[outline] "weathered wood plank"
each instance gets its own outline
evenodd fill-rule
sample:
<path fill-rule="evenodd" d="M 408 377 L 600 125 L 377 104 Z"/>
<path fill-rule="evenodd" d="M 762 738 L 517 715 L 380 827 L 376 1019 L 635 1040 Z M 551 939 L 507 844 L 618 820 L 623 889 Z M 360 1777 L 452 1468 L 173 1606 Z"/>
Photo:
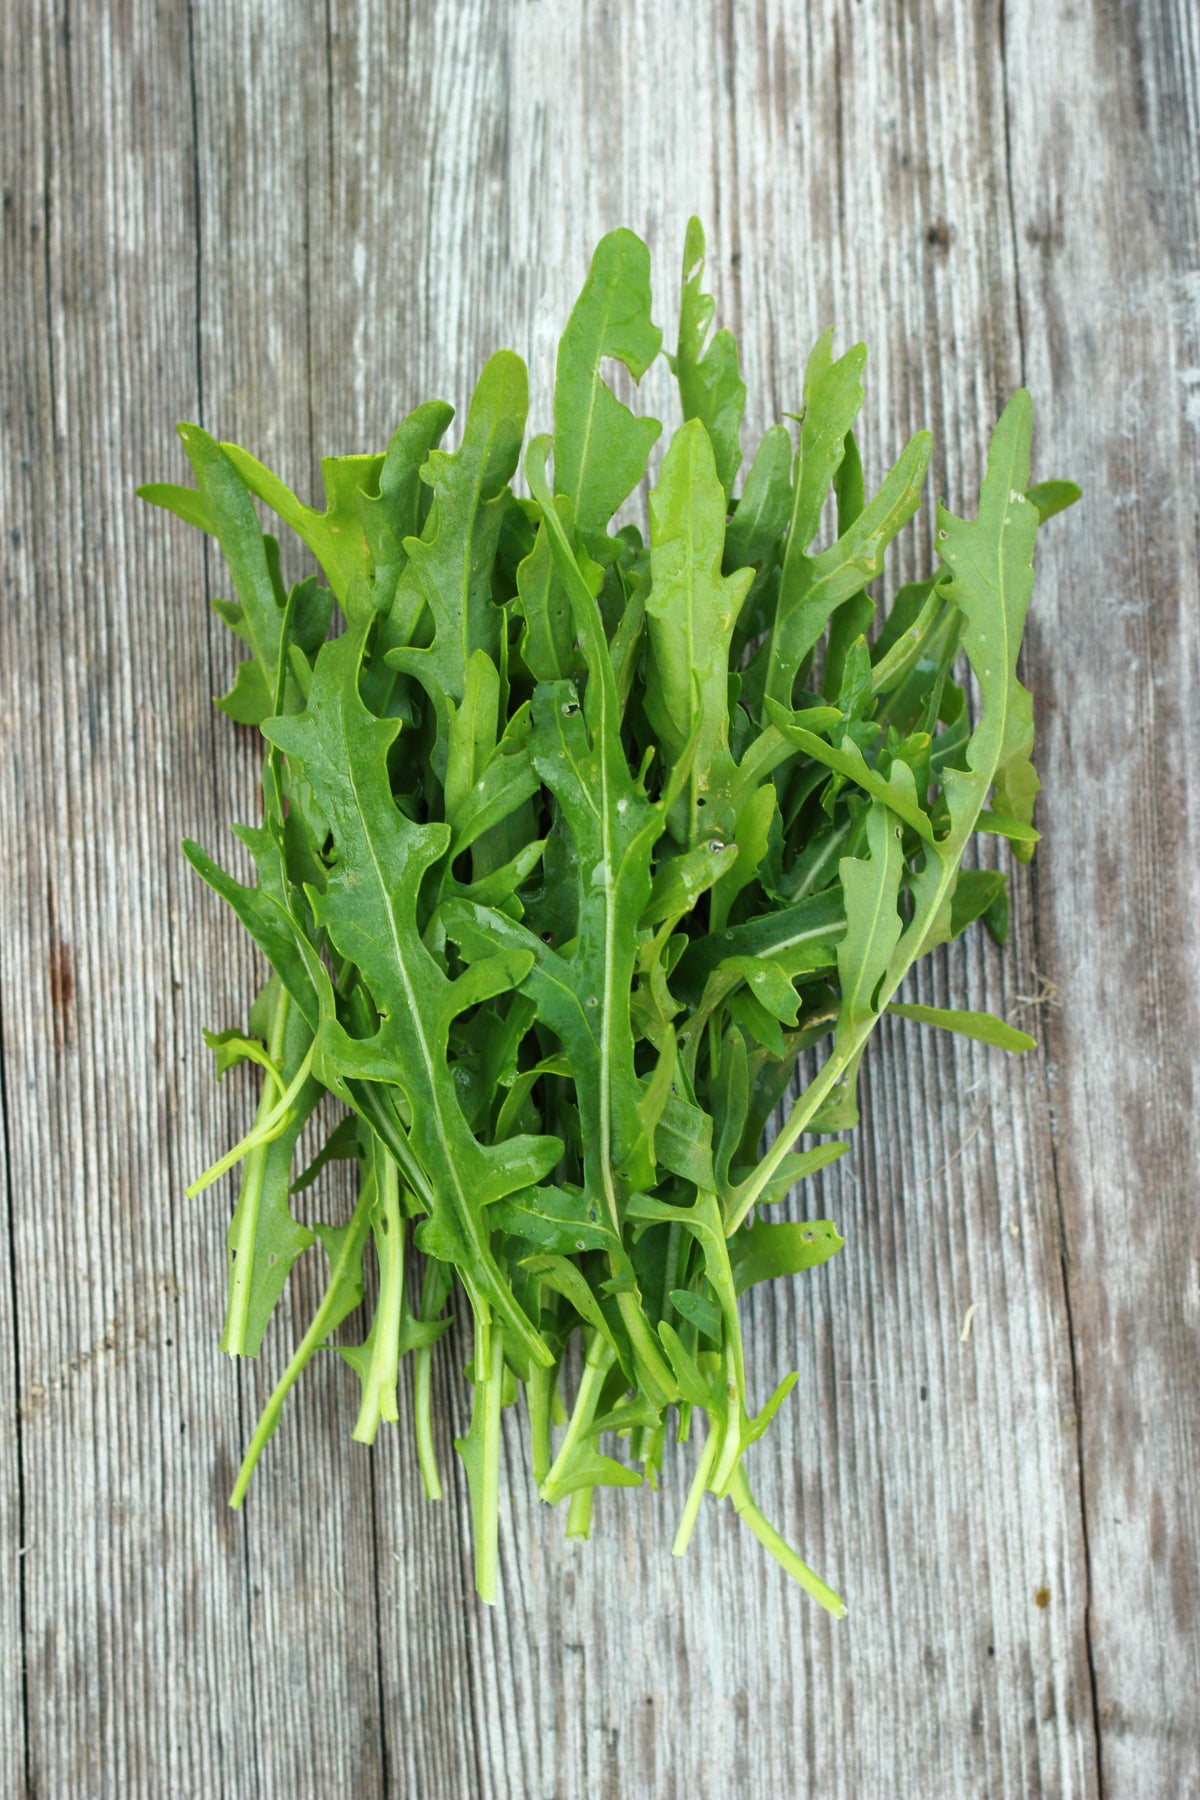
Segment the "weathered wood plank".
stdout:
<path fill-rule="evenodd" d="M 1200 1335 L 1195 1047 L 1200 1035 L 1200 950 L 1195 905 L 1200 836 L 1196 805 L 1200 487 L 1197 477 L 1200 377 L 1200 44 L 1194 7 L 1110 7 L 1056 17 L 1051 56 L 1021 54 L 1045 21 L 1022 4 L 1010 10 L 1014 219 L 1029 378 L 1054 399 L 1044 433 L 1057 458 L 1072 456 L 1088 491 L 1078 522 L 1052 546 L 1035 642 L 1036 689 L 1050 768 L 1037 892 L 1037 936 L 1061 1003 L 1049 1014 L 1059 1198 L 1076 1350 L 1076 1426 L 1083 1454 L 1090 1577 L 1088 1615 L 1105 1791 L 1153 1796 L 1200 1793 L 1200 1561 L 1200 1461 L 1197 1454 Z M 1070 93 L 1048 71 L 1070 69 Z"/>
<path fill-rule="evenodd" d="M 11 94 L 30 112 L 22 142 L 19 107 L 3 112 L 14 180 L 12 238 L 21 244 L 22 331 L 4 334 L 10 360 L 3 460 L 15 567 L 4 617 L 5 1064 L 22 1366 L 21 1422 L 27 1550 L 24 1562 L 30 1792 L 46 1794 L 235 1790 L 253 1757 L 246 1694 L 231 1647 L 246 1630 L 244 1556 L 209 1497 L 218 1421 L 213 1361 L 193 1353 L 221 1263 L 213 1220 L 178 1205 L 188 1147 L 180 1127 L 198 1102 L 193 918 L 172 850 L 199 771 L 186 732 L 204 728 L 207 674 L 177 602 L 179 587 L 200 585 L 200 553 L 136 522 L 132 485 L 171 452 L 170 419 L 195 405 L 193 228 L 189 216 L 191 145 L 186 18 L 49 7 L 12 12 Z"/>
<path fill-rule="evenodd" d="M 43 330 L 45 311 L 30 267 L 40 247 L 39 143 L 44 135 L 40 87 L 29 82 L 20 105 L 5 105 L 1 128 L 3 204 L 0 238 L 0 292 L 4 297 L 5 330 L 0 333 L 0 509 L 4 535 L 0 637 L 4 666 L 13 669 L 15 645 L 4 623 L 17 615 L 20 593 L 31 588 L 32 562 L 28 517 L 36 491 L 31 466 L 21 467 L 12 454 L 17 444 L 31 445 L 49 380 Z M 11 1151 L 11 996 L 19 974 L 12 961 L 15 945 L 6 929 L 0 935 L 0 1149 L 4 1164 L 3 1273 L 0 1295 L 0 1445 L 4 1446 L 0 1468 L 0 1631 L 8 1652 L 0 1661 L 0 1784 L 16 1795 L 23 1791 L 27 1764 L 27 1726 L 25 1696 L 25 1602 L 27 1541 L 21 1406 L 22 1373 L 18 1274 L 15 1255 L 16 1167 Z M 28 47 L 12 11 L 0 15 L 0 87 L 7 95 L 28 72 Z M 0 711 L 0 755 L 5 769 L 12 768 L 22 711 L 7 702 Z M 8 782 L 0 780 L 0 827 L 6 843 L 14 843 L 19 823 Z"/>
<path fill-rule="evenodd" d="M 245 443 L 305 496 L 319 493 L 319 458 L 329 443 L 315 438 L 312 405 L 314 284 L 330 253 L 323 211 L 329 174 L 325 8 L 318 6 L 252 8 L 231 4 L 197 9 L 194 54 L 198 162 L 199 353 L 204 424 L 219 437 Z M 255 1485 L 244 1515 L 250 1612 L 246 1676 L 252 1681 L 257 1732 L 254 1772 L 261 1795 L 384 1791 L 378 1666 L 371 1459 L 350 1442 L 346 1373 L 324 1358 L 297 1395 Z M 284 1329 L 272 1331 L 259 1365 L 244 1371 L 239 1430 L 232 1429 L 238 1373 L 225 1362 L 217 1378 L 220 1426 L 230 1480 L 253 1423 L 320 1297 L 318 1252 L 292 1283 Z M 203 807 L 206 834 L 223 856 L 240 854 L 226 830 L 230 818 L 258 818 L 258 745 L 211 711 L 192 752 L 211 776 Z M 243 940 L 210 1004 L 222 1025 L 241 1022 L 263 972 L 259 956 Z M 205 625 L 201 592 L 193 589 L 182 598 L 192 631 L 206 639 L 217 692 L 229 686 L 238 647 L 215 616 Z M 193 901 L 207 932 L 229 943 L 231 921 L 193 881 Z M 200 1202 L 215 1222 L 237 1187 L 232 1176 Z M 206 570 L 210 595 L 228 591 L 225 570 L 216 556 Z M 220 1133 L 192 1150 L 196 1168 L 212 1158 Z M 302 551 L 286 545 L 288 572 L 297 572 Z"/>

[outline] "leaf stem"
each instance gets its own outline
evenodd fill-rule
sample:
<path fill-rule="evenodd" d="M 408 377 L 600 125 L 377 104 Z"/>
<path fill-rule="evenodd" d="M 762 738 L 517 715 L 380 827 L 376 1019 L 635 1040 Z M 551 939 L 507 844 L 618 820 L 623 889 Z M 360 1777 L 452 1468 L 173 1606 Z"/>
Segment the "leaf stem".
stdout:
<path fill-rule="evenodd" d="M 232 1356 L 245 1356 L 259 1214 L 264 1184 L 268 1146 L 264 1142 L 249 1152 L 230 1234 L 230 1278 L 225 1321 L 219 1348 Z M 277 1069 L 282 1061 L 284 1041 L 291 1001 L 287 990 L 280 984 L 275 1001 L 268 1043 L 268 1054 Z M 282 1080 L 275 1088 L 276 1076 L 264 1076 L 254 1130 L 265 1124 L 275 1105 L 275 1094 L 284 1090 Z"/>
<path fill-rule="evenodd" d="M 847 1608 L 841 1598 L 805 1564 L 767 1520 L 754 1502 L 745 1473 L 740 1469 L 736 1472 L 730 1491 L 730 1497 L 737 1512 L 745 1521 L 758 1540 L 807 1593 L 836 1617 L 846 1617 Z"/>
<path fill-rule="evenodd" d="M 378 1197 L 372 1221 L 380 1274 L 379 1294 L 371 1334 L 371 1359 L 364 1377 L 360 1410 L 351 1434 L 354 1441 L 373 1444 L 381 1419 L 395 1424 L 398 1418 L 397 1389 L 400 1326 L 403 1301 L 405 1265 L 405 1226 L 400 1207 L 398 1168 L 379 1140 L 372 1138 L 372 1152 L 376 1166 Z"/>
<path fill-rule="evenodd" d="M 720 1435 L 719 1427 L 714 1420 L 709 1427 L 672 1547 L 672 1555 L 682 1557 L 687 1550 L 715 1457 Z"/>
<path fill-rule="evenodd" d="M 595 1332 L 589 1344 L 579 1388 L 563 1440 L 549 1472 L 540 1489 L 542 1499 L 553 1505 L 563 1498 L 565 1490 L 560 1485 L 567 1472 L 571 1457 L 580 1438 L 590 1426 L 605 1379 L 615 1359 L 615 1353 L 600 1333 Z"/>
<path fill-rule="evenodd" d="M 835 1046 L 813 1082 L 798 1098 L 770 1149 L 753 1172 L 734 1192 L 734 1207 L 725 1229 L 727 1239 L 734 1235 L 828 1094 L 853 1061 L 877 1019 L 877 1015 L 850 1035 L 841 1046 Z"/>
<path fill-rule="evenodd" d="M 334 1314 L 339 1303 L 342 1276 L 351 1267 L 368 1230 L 375 1201 L 374 1183 L 366 1182 L 332 1268 L 326 1292 L 309 1327 L 270 1396 L 243 1459 L 230 1499 L 230 1506 L 237 1508 L 241 1506 L 256 1463 L 278 1424 L 283 1405 L 288 1393 L 317 1349 L 321 1347 L 335 1321 Z"/>
<path fill-rule="evenodd" d="M 295 1076 L 285 1092 L 262 1119 L 257 1121 L 252 1131 L 185 1189 L 188 1198 L 195 1198 L 257 1146 L 269 1144 L 285 1128 L 292 1105 L 309 1077 L 316 1047 L 315 1037 Z"/>
<path fill-rule="evenodd" d="M 570 1498 L 565 1535 L 570 1539 L 588 1539 L 590 1535 L 595 1490 L 593 1485 L 574 1490 Z"/>
<path fill-rule="evenodd" d="M 732 1344 L 727 1337 L 723 1359 L 725 1366 L 725 1419 L 721 1439 L 720 1455 L 711 1483 L 714 1493 L 721 1495 L 728 1493 L 742 1449 L 741 1414 L 743 1399 L 743 1386 L 741 1371 L 740 1343 Z"/>
<path fill-rule="evenodd" d="M 540 1490 L 547 1478 L 551 1463 L 551 1427 L 552 1394 L 557 1378 L 557 1368 L 532 1367 L 525 1385 L 529 1421 L 532 1471 L 535 1483 Z"/>
<path fill-rule="evenodd" d="M 652 1335 L 637 1295 L 624 1290 L 617 1295 L 617 1305 L 641 1367 L 642 1385 L 646 1396 L 658 1410 L 678 1396 L 678 1387 L 668 1365 Z"/>
<path fill-rule="evenodd" d="M 475 1578 L 477 1591 L 485 1604 L 494 1605 L 496 1600 L 498 1568 L 499 1478 L 500 1431 L 503 1401 L 504 1353 L 503 1333 L 497 1330 L 490 1336 L 490 1365 L 485 1379 L 475 1384 L 474 1407 L 482 1409 L 482 1475 L 475 1508 Z"/>
<path fill-rule="evenodd" d="M 414 1421 L 418 1460 L 426 1498 L 439 1501 L 443 1496 L 432 1430 L 431 1384 L 433 1344 L 423 1344 L 414 1351 Z M 448 1296 L 452 1277 L 446 1265 L 430 1257 L 426 1263 L 420 1314 L 422 1320 L 431 1322 L 441 1310 Z"/>

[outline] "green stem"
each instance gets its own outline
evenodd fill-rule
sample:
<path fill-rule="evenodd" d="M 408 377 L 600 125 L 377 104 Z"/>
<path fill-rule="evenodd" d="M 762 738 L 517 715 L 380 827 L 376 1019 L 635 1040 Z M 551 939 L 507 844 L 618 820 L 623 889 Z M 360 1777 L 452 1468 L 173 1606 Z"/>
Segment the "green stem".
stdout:
<path fill-rule="evenodd" d="M 415 1350 L 414 1383 L 414 1418 L 418 1461 L 427 1500 L 440 1500 L 443 1493 L 432 1432 L 431 1384 L 433 1345 L 422 1345 Z M 426 1261 L 420 1315 L 423 1321 L 433 1321 L 441 1311 L 448 1296 L 452 1278 L 448 1266 L 431 1258 Z"/>
<path fill-rule="evenodd" d="M 727 1238 L 733 1236 L 826 1097 L 852 1063 L 878 1019 L 876 1014 L 848 1037 L 841 1046 L 835 1046 L 813 1082 L 798 1098 L 770 1149 L 754 1171 L 733 1193 L 734 1207 L 725 1229 Z"/>
<path fill-rule="evenodd" d="M 482 1408 L 482 1476 L 475 1506 L 475 1574 L 477 1591 L 485 1604 L 494 1605 L 496 1600 L 498 1569 L 499 1472 L 501 1419 L 503 1403 L 504 1349 L 502 1332 L 496 1331 L 490 1335 L 490 1363 L 486 1379 L 476 1382 L 474 1405 Z"/>
<path fill-rule="evenodd" d="M 443 1493 L 432 1433 L 431 1384 L 432 1362 L 429 1346 L 417 1350 L 414 1372 L 414 1396 L 415 1430 L 418 1460 L 426 1498 L 430 1500 L 442 1500 Z"/>
<path fill-rule="evenodd" d="M 626 1290 L 617 1294 L 617 1303 L 640 1366 L 642 1390 L 657 1410 L 679 1397 L 679 1390 L 672 1372 L 651 1332 L 637 1295 Z"/>
<path fill-rule="evenodd" d="M 306 1333 L 267 1402 L 242 1462 L 230 1499 L 230 1505 L 236 1509 L 241 1505 L 256 1463 L 277 1426 L 284 1402 L 288 1393 L 317 1349 L 322 1345 L 336 1321 L 335 1310 L 342 1301 L 342 1277 L 351 1267 L 368 1230 L 375 1201 L 374 1183 L 365 1182 L 354 1214 L 332 1269 L 326 1293 Z"/>
<path fill-rule="evenodd" d="M 566 1537 L 571 1538 L 590 1538 L 595 1488 L 588 1486 L 577 1490 L 571 1495 L 566 1526 Z"/>
<path fill-rule="evenodd" d="M 539 1490 L 548 1477 L 551 1461 L 551 1434 L 552 1391 L 557 1381 L 557 1370 L 532 1367 L 525 1385 L 530 1430 L 532 1474 Z"/>
<path fill-rule="evenodd" d="M 744 1519 L 756 1537 L 789 1574 L 815 1599 L 835 1617 L 846 1617 L 847 1608 L 840 1597 L 805 1564 L 767 1520 L 754 1502 L 745 1473 L 738 1469 L 730 1490 L 730 1497 L 739 1516 Z"/>
<path fill-rule="evenodd" d="M 294 1078 L 285 1092 L 269 1110 L 266 1116 L 256 1123 L 252 1131 L 192 1183 L 185 1191 L 189 1198 L 194 1198 L 204 1191 L 224 1173 L 259 1145 L 267 1145 L 285 1129 L 291 1107 L 309 1077 L 316 1046 L 314 1039 Z"/>
<path fill-rule="evenodd" d="M 711 1485 L 715 1494 L 722 1496 L 728 1492 L 737 1467 L 742 1448 L 741 1420 L 744 1383 L 740 1366 L 740 1343 L 734 1346 L 727 1341 L 724 1354 L 726 1407 L 720 1454 Z"/>
<path fill-rule="evenodd" d="M 672 1554 L 680 1558 L 686 1552 L 708 1481 L 720 1437 L 720 1430 L 715 1421 L 710 1424 L 672 1547 Z"/>
<path fill-rule="evenodd" d="M 373 1444 L 381 1419 L 395 1424 L 398 1419 L 397 1389 L 400 1326 L 403 1301 L 405 1261 L 405 1228 L 400 1206 L 398 1169 L 393 1159 L 376 1139 L 371 1146 L 377 1173 L 378 1196 L 373 1223 L 380 1276 L 379 1294 L 371 1334 L 371 1357 L 363 1383 L 360 1410 L 351 1434 L 354 1441 Z"/>
<path fill-rule="evenodd" d="M 557 1504 L 566 1491 L 559 1486 L 578 1441 L 591 1424 L 605 1379 L 615 1359 L 614 1351 L 597 1331 L 589 1344 L 579 1388 L 563 1441 L 540 1491 L 542 1499 L 551 1504 Z"/>
<path fill-rule="evenodd" d="M 264 1183 L 268 1148 L 264 1142 L 249 1153 L 241 1184 L 230 1242 L 230 1279 L 226 1313 L 219 1349 L 233 1356 L 245 1356 L 258 1221 Z M 287 990 L 280 985 L 269 1034 L 268 1054 L 276 1067 L 280 1065 L 291 1002 Z M 275 1086 L 275 1078 L 264 1076 L 254 1129 L 264 1124 L 274 1108 L 276 1094 L 283 1085 Z"/>
<path fill-rule="evenodd" d="M 898 686 L 916 665 L 926 644 L 931 639 L 945 601 L 939 589 L 936 585 L 926 599 L 913 623 L 895 642 L 884 656 L 874 666 L 871 676 L 871 692 L 873 697 Z"/>

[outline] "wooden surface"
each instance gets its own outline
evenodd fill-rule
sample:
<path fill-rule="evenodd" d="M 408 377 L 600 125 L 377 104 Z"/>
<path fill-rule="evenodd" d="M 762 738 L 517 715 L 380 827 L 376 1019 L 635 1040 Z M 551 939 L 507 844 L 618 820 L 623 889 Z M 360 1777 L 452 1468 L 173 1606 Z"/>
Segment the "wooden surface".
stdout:
<path fill-rule="evenodd" d="M 706 5 L 366 0 L 15 0 L 2 9 L 0 965 L 7 1254 L 0 1294 L 0 1794 L 55 1800 L 180 1797 L 854 1797 L 1200 1795 L 1200 1398 L 1196 1050 L 1200 1038 L 1197 438 L 1200 431 L 1200 21 L 1190 1 L 732 0 Z M 872 347 L 863 456 L 877 474 L 915 425 L 935 429 L 934 490 L 969 504 L 991 420 L 1022 379 L 1037 407 L 1036 474 L 1079 478 L 1087 502 L 1046 530 L 1025 667 L 1037 704 L 1045 844 L 1016 884 L 1013 944 L 1003 956 L 976 934 L 933 959 L 920 998 L 993 1007 L 1038 1031 L 1041 1051 L 1022 1061 L 890 1021 L 867 1062 L 863 1131 L 807 1202 L 841 1222 L 848 1246 L 829 1266 L 748 1303 L 755 1393 L 797 1365 L 801 1384 L 755 1466 L 760 1499 L 851 1605 L 840 1626 L 806 1603 L 724 1508 L 706 1510 L 685 1563 L 668 1554 L 685 1459 L 653 1494 L 601 1494 L 591 1545 L 564 1543 L 561 1517 L 538 1507 L 511 1434 L 497 1610 L 471 1595 L 466 1491 L 442 1430 L 447 1501 L 421 1500 L 406 1415 L 373 1453 L 349 1443 L 351 1375 L 325 1361 L 293 1404 L 242 1516 L 224 1502 L 252 1413 L 314 1298 L 303 1273 L 257 1368 L 218 1356 L 227 1191 L 185 1200 L 184 1183 L 249 1121 L 250 1085 L 214 1086 L 199 1030 L 241 1021 L 257 972 L 237 929 L 181 862 L 182 834 L 221 850 L 254 803 L 254 750 L 208 703 L 227 684 L 232 647 L 204 603 L 224 582 L 195 535 L 133 501 L 137 481 L 183 478 L 174 421 L 196 417 L 313 492 L 319 454 L 380 447 L 403 412 L 433 392 L 461 403 L 486 352 L 506 342 L 531 358 L 535 422 L 547 424 L 554 338 L 600 231 L 624 222 L 648 239 L 669 323 L 686 216 L 705 218 L 721 317 L 739 332 L 755 427 L 797 405 L 806 350 L 825 322 Z M 461 1339 L 439 1361 L 441 1415 L 462 1428 Z M 929 521 L 907 537 L 907 570 L 928 566 Z M 670 406 L 661 366 L 644 383 L 647 406 Z"/>

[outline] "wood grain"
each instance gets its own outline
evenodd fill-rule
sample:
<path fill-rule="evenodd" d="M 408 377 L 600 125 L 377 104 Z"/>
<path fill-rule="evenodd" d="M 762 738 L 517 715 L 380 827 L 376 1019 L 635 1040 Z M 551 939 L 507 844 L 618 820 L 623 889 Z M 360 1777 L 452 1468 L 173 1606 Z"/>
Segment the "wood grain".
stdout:
<path fill-rule="evenodd" d="M 584 4 L 296 0 L 296 5 L 32 0 L 0 11 L 3 184 L 0 489 L 6 546 L 0 640 L 0 1029 L 7 1254 L 0 1299 L 1 1791 L 29 1795 L 521 1797 L 1200 1795 L 1197 1118 L 1193 1087 L 1200 967 L 1196 920 L 1200 365 L 1200 33 L 1186 0 L 1049 8 L 958 0 Z M 258 966 L 176 852 L 184 833 L 228 854 L 227 821 L 254 812 L 254 748 L 207 703 L 228 682 L 231 649 L 205 606 L 224 576 L 192 534 L 132 500 L 137 481 L 181 475 L 173 421 L 198 417 L 313 493 L 321 454 L 380 446 L 403 411 L 434 392 L 463 405 L 484 356 L 509 342 L 530 359 L 535 426 L 548 425 L 554 343 L 597 236 L 620 223 L 647 237 L 668 326 L 687 214 L 705 218 L 721 317 L 739 332 L 754 429 L 796 406 L 807 348 L 826 322 L 872 347 L 863 458 L 877 477 L 916 426 L 935 429 L 934 489 L 969 506 L 993 417 L 1022 379 L 1035 397 L 1037 472 L 1081 479 L 1088 502 L 1046 530 L 1026 673 L 1038 699 L 1045 843 L 1017 886 L 1010 951 L 969 936 L 923 969 L 908 998 L 995 1008 L 1037 1030 L 1043 1048 L 1023 1062 L 889 1020 L 869 1061 L 855 1153 L 816 1179 L 804 1207 L 838 1219 L 848 1244 L 831 1265 L 747 1302 L 754 1393 L 798 1366 L 799 1388 L 754 1468 L 759 1499 L 851 1603 L 841 1627 L 806 1606 L 724 1508 L 706 1510 L 684 1564 L 668 1553 L 689 1459 L 672 1462 L 660 1493 L 601 1494 L 592 1543 L 571 1545 L 531 1491 L 519 1419 L 506 1418 L 500 1607 L 482 1609 L 470 1591 L 469 1511 L 449 1439 L 465 1421 L 462 1335 L 451 1333 L 436 1371 L 446 1501 L 422 1500 L 407 1413 L 370 1454 L 349 1443 L 350 1374 L 325 1361 L 293 1403 L 242 1515 L 223 1503 L 252 1415 L 314 1302 L 304 1269 L 258 1364 L 237 1370 L 217 1354 L 227 1195 L 183 1199 L 184 1181 L 246 1122 L 250 1085 L 213 1086 L 199 1029 L 242 1019 Z M 929 566 L 928 520 L 902 546 L 902 574 Z M 642 403 L 676 418 L 664 367 L 651 370 Z"/>

